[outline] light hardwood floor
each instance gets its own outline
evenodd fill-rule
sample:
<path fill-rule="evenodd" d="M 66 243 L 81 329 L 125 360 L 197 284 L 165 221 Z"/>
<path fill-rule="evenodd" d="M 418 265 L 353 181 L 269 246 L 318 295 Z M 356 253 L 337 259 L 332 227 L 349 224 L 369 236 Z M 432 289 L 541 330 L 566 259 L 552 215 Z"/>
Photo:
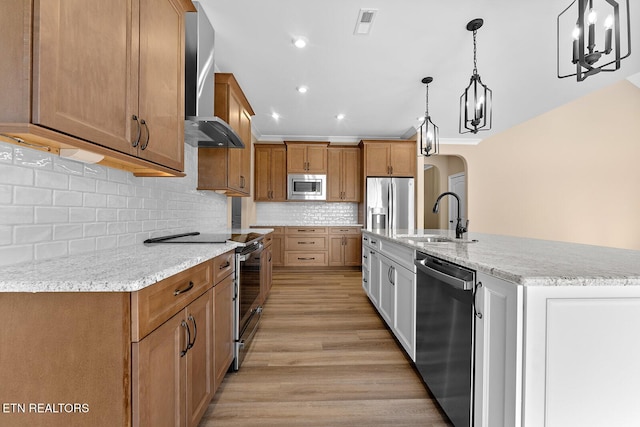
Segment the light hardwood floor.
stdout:
<path fill-rule="evenodd" d="M 303 271 L 275 270 L 273 288 L 265 305 L 260 328 L 239 372 L 228 373 L 198 427 L 243 426 L 405 426 L 443 427 L 451 425 L 432 399 L 418 376 L 362 290 L 360 271 Z"/>

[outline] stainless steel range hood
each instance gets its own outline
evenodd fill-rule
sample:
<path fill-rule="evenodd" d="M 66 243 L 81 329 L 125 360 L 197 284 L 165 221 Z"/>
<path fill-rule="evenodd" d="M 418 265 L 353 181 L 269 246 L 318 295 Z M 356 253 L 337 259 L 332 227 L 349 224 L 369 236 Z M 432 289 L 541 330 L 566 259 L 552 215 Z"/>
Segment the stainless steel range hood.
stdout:
<path fill-rule="evenodd" d="M 214 116 L 214 80 L 215 76 L 214 65 L 214 30 L 200 2 L 193 1 L 198 13 L 185 13 L 185 142 L 193 146 L 213 148 L 221 147 L 244 148 L 244 144 L 239 136 L 235 132 L 224 120 Z"/>

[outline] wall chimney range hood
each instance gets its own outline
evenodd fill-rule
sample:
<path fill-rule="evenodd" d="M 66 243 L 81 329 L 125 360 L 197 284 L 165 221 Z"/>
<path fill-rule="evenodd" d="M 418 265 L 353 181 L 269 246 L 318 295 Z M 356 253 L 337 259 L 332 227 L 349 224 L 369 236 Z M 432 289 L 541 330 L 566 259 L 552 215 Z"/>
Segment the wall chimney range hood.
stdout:
<path fill-rule="evenodd" d="M 185 142 L 195 147 L 219 148 L 217 147 L 244 148 L 244 144 L 241 139 L 236 133 L 224 120 L 214 116 L 214 81 L 215 77 L 214 64 L 214 30 L 200 2 L 193 1 L 198 13 L 185 13 Z"/>

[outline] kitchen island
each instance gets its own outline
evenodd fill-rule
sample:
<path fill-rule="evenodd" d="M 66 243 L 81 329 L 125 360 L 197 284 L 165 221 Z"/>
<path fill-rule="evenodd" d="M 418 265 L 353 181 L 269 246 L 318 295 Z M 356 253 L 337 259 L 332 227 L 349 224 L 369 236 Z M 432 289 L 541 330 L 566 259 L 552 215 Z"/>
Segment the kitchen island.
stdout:
<path fill-rule="evenodd" d="M 447 230 L 398 230 L 394 232 L 364 230 L 363 249 L 368 247 L 370 255 L 398 268 L 409 269 L 414 259 L 406 259 L 418 251 L 476 271 L 474 318 L 474 341 L 473 414 L 474 426 L 566 426 L 637 425 L 640 415 L 636 402 L 640 399 L 640 367 L 637 361 L 640 357 L 640 344 L 635 329 L 640 323 L 640 252 L 620 249 L 474 233 L 470 233 L 460 240 Z M 405 343 L 415 331 L 415 318 L 411 319 L 406 313 L 415 313 L 415 267 L 412 283 L 408 274 L 385 295 L 385 284 L 373 284 L 366 262 L 374 269 L 370 259 L 363 263 L 363 285 L 396 336 L 410 356 L 416 341 Z M 383 315 L 391 298 L 395 298 L 395 309 L 386 310 L 393 316 Z M 449 242 L 428 242 L 436 236 L 451 238 Z"/>

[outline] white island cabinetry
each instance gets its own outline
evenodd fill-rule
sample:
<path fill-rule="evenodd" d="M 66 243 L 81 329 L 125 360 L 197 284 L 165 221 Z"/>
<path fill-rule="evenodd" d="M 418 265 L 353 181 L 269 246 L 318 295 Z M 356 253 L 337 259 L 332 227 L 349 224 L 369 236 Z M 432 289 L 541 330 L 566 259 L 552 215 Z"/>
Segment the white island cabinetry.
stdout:
<path fill-rule="evenodd" d="M 363 238 L 363 286 L 371 301 L 412 360 L 415 360 L 415 296 L 416 292 L 415 269 L 413 265 L 414 251 L 402 245 L 379 238 L 372 234 L 364 233 Z"/>

